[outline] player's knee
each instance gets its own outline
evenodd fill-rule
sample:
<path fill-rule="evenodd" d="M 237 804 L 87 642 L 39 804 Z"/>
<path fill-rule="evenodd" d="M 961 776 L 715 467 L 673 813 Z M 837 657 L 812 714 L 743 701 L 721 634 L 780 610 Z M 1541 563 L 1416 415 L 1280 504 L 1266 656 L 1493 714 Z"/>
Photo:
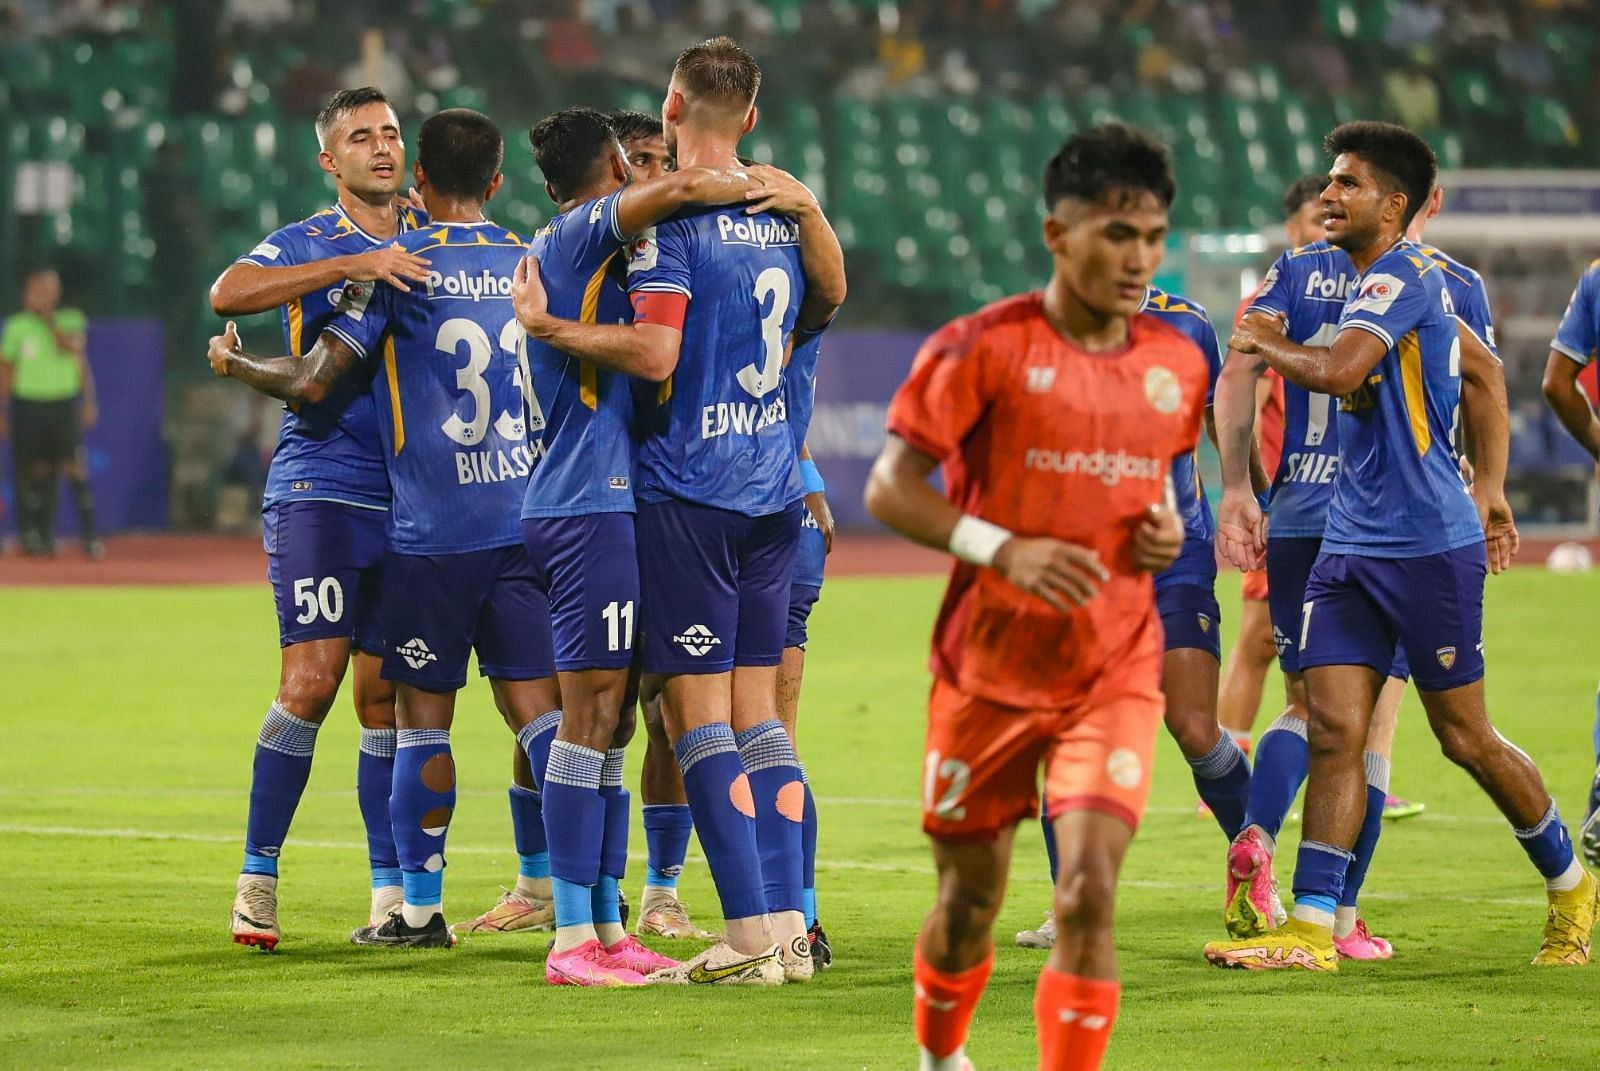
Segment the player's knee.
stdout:
<path fill-rule="evenodd" d="M 1001 895 L 998 889 L 957 879 L 943 882 L 940 889 L 938 917 L 942 923 L 946 938 L 953 943 L 990 932 L 1001 906 Z"/>
<path fill-rule="evenodd" d="M 1071 872 L 1064 870 L 1062 879 L 1055 889 L 1054 910 L 1058 927 L 1080 931 L 1098 931 L 1109 930 L 1113 922 L 1116 876 L 1111 866 L 1091 862 Z"/>
<path fill-rule="evenodd" d="M 1441 724 L 1435 726 L 1435 733 L 1444 756 L 1454 764 L 1468 770 L 1473 770 L 1481 764 L 1485 749 L 1485 740 L 1478 734 L 1459 726 L 1451 724 Z"/>
<path fill-rule="evenodd" d="M 359 724 L 365 729 L 395 729 L 395 690 L 392 682 L 380 680 L 357 681 L 353 689 L 353 698 Z"/>
<path fill-rule="evenodd" d="M 1307 727 L 1307 740 L 1310 753 L 1313 757 L 1360 753 L 1365 745 L 1365 732 L 1358 718 L 1336 716 L 1330 717 L 1319 714 L 1308 719 Z"/>
<path fill-rule="evenodd" d="M 335 700 L 342 676 L 330 667 L 313 664 L 294 668 L 285 672 L 280 684 L 277 700 L 296 717 L 320 723 L 325 719 Z"/>
<path fill-rule="evenodd" d="M 622 748 L 627 746 L 631 741 L 636 733 L 638 721 L 635 704 L 626 704 L 620 709 L 613 733 L 611 743 L 611 748 Z"/>
<path fill-rule="evenodd" d="M 1215 744 L 1221 731 L 1214 712 L 1201 705 L 1169 700 L 1165 716 L 1165 724 L 1183 753 L 1190 756 L 1202 756 L 1208 753 Z"/>

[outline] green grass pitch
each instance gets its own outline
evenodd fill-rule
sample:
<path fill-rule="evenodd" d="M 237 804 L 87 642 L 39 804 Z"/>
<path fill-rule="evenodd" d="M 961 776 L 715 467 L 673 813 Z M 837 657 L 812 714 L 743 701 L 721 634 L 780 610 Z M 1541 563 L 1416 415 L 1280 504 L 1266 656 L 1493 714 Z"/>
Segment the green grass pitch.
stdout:
<path fill-rule="evenodd" d="M 0 725 L 0 1052 L 7 1067 L 395 1067 L 403 1063 L 540 1068 L 908 1068 L 916 1064 L 908 1017 L 910 942 L 934 890 L 917 811 L 927 631 L 940 586 L 933 579 L 831 581 L 816 612 L 801 738 L 823 818 L 819 881 L 822 912 L 839 964 L 811 986 L 765 991 L 579 991 L 546 987 L 538 972 L 545 936 L 474 938 L 452 952 L 386 954 L 346 944 L 367 906 L 364 845 L 353 791 L 357 728 L 344 698 L 323 732 L 314 773 L 283 857 L 281 954 L 271 956 L 229 944 L 226 921 L 241 849 L 251 744 L 276 680 L 275 633 L 267 588 L 0 589 Z M 1395 791 L 1428 802 L 1426 815 L 1387 828 L 1368 886 L 1367 916 L 1399 949 L 1392 963 L 1351 965 L 1334 978 L 1216 972 L 1201 961 L 1201 943 L 1220 934 L 1222 837 L 1196 815 L 1189 774 L 1170 742 L 1162 742 L 1151 811 L 1126 865 L 1117 923 L 1125 996 L 1107 1067 L 1124 1069 L 1594 1067 L 1599 1050 L 1592 1019 L 1600 967 L 1540 972 L 1528 966 L 1543 921 L 1543 887 L 1486 799 L 1439 756 L 1413 698 L 1408 698 L 1396 751 Z M 1591 765 L 1596 581 L 1523 570 L 1489 581 L 1489 695 L 1498 725 L 1540 762 L 1571 826 L 1580 818 Z M 482 910 L 515 874 L 505 795 L 511 741 L 476 677 L 459 705 L 455 741 L 462 795 L 450 839 L 446 908 L 456 921 Z M 1012 946 L 1012 933 L 1037 923 L 1048 899 L 1039 835 L 1025 828 L 999 937 L 999 962 L 968 1048 L 984 1071 L 1033 1067 L 1031 995 L 1041 955 Z M 708 874 L 693 852 L 683 894 L 705 922 L 716 914 Z M 1237 577 L 1223 577 L 1222 606 L 1237 606 Z M 636 900 L 644 865 L 636 861 L 625 889 Z M 1287 827 L 1280 859 L 1290 861 L 1298 827 Z M 1272 677 L 1264 709 L 1270 719 L 1280 687 Z"/>

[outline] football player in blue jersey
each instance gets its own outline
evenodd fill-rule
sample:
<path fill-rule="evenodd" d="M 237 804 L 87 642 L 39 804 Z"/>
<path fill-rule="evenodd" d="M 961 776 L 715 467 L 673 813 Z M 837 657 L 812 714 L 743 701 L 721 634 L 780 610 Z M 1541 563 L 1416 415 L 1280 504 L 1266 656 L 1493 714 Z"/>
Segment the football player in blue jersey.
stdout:
<path fill-rule="evenodd" d="M 238 881 L 231 925 L 234 941 L 272 950 L 280 938 L 275 899 L 280 851 L 310 771 L 316 731 L 329 713 L 354 651 L 354 701 L 362 729 L 357 778 L 358 798 L 367 834 L 372 879 L 371 922 L 382 921 L 400 902 L 400 878 L 387 809 L 395 746 L 393 689 L 379 678 L 380 644 L 374 604 L 389 500 L 374 399 L 358 382 L 320 402 L 287 405 L 269 472 L 263 508 L 264 538 L 279 622 L 282 666 L 278 691 L 257 739 L 242 873 Z M 281 306 L 287 350 L 302 355 L 339 311 L 367 299 L 376 280 L 402 287 L 426 279 L 427 261 L 391 243 L 396 236 L 416 226 L 416 214 L 396 202 L 405 172 L 405 148 L 394 112 L 380 90 L 368 87 L 335 93 L 316 118 L 320 166 L 335 180 L 335 204 L 271 234 L 222 273 L 210 291 L 217 315 L 246 315 Z"/>
<path fill-rule="evenodd" d="M 1329 420 L 1331 399 L 1285 383 L 1285 444 L 1273 481 L 1267 549 L 1268 595 L 1289 704 L 1260 740 L 1244 831 L 1230 848 L 1226 875 L 1225 922 L 1233 936 L 1245 937 L 1282 919 L 1272 868 L 1277 837 L 1309 764 L 1304 682 L 1299 663 L 1298 626 L 1307 580 L 1318 554 L 1338 463 L 1338 424 Z M 1379 694 L 1363 758 L 1369 802 L 1336 913 L 1335 944 L 1342 958 L 1389 958 L 1391 942 L 1371 934 L 1358 909 L 1359 895 L 1380 836 L 1382 820 L 1392 813 L 1415 813 L 1421 806 L 1388 796 L 1394 733 L 1408 670 L 1403 652 L 1396 659 Z M 1304 344 L 1331 339 L 1359 274 L 1346 251 L 1319 239 L 1288 251 L 1278 259 L 1245 312 L 1248 318 L 1283 317 L 1288 337 Z M 1251 441 L 1254 388 L 1264 366 L 1247 355 L 1228 360 L 1219 389 L 1218 420 L 1225 486 L 1221 514 L 1222 549 L 1239 564 L 1248 564 L 1251 553 L 1233 535 L 1260 523 L 1252 486 L 1243 486 L 1243 452 Z M 1440 267 L 1458 317 L 1493 351 L 1493 331 L 1485 289 L 1477 273 L 1420 241 L 1425 224 L 1442 206 L 1442 191 L 1435 186 L 1425 206 L 1407 225 L 1406 236 Z"/>
<path fill-rule="evenodd" d="M 1549 906 L 1537 966 L 1587 963 L 1600 888 L 1575 857 L 1567 832 L 1532 760 L 1498 733 L 1487 717 L 1483 683 L 1482 606 L 1484 574 L 1508 567 L 1518 541 L 1503 485 L 1510 429 L 1502 368 L 1480 338 L 1458 320 L 1439 265 L 1403 234 L 1432 196 L 1438 164 L 1428 144 L 1403 126 L 1359 121 L 1336 128 L 1325 141 L 1334 162 L 1323 198 L 1328 240 L 1346 251 L 1359 275 L 1327 346 L 1300 346 L 1281 333 L 1282 323 L 1242 325 L 1230 348 L 1266 361 L 1289 382 L 1339 399 L 1340 460 L 1320 551 L 1306 588 L 1299 628 L 1300 659 L 1310 710 L 1311 749 L 1303 834 L 1294 879 L 1295 906 L 1288 922 L 1261 935 L 1207 944 L 1206 958 L 1219 967 L 1337 971 L 1334 916 L 1368 805 L 1362 754 L 1379 689 L 1398 649 L 1404 652 L 1431 725 L 1447 758 L 1466 769 L 1499 807 L 1546 884 Z M 1453 441 L 1459 419 L 1465 419 L 1476 476 L 1470 490 L 1464 483 Z"/>
<path fill-rule="evenodd" d="M 802 903 L 801 853 L 804 788 L 799 760 L 776 712 L 776 689 L 804 491 L 781 392 L 783 362 L 793 333 L 826 324 L 843 295 L 807 287 L 800 246 L 831 234 L 814 204 L 792 218 L 722 209 L 682 212 L 640 236 L 631 247 L 627 276 L 636 314 L 633 325 L 589 325 L 548 316 L 530 271 L 520 271 L 519 317 L 530 334 L 562 351 L 659 384 L 641 413 L 636 492 L 645 671 L 664 674 L 662 711 L 678 756 L 696 826 L 723 904 L 724 940 L 681 967 L 657 973 L 663 982 L 773 984 L 810 977 L 813 968 Z M 755 125 L 760 68 L 734 41 L 717 37 L 680 54 L 663 106 L 666 142 L 680 166 L 734 166 L 739 139 Z"/>
<path fill-rule="evenodd" d="M 260 359 L 240 351 L 233 331 L 213 341 L 212 356 L 232 376 L 284 399 L 317 402 L 371 367 L 381 365 L 379 423 L 393 498 L 384 566 L 383 677 L 396 683 L 397 746 L 390 811 L 404 889 L 403 904 L 383 922 L 354 931 L 353 943 L 393 947 L 449 947 L 455 942 L 441 911 L 445 839 L 455 804 L 455 777 L 449 735 L 457 690 L 465 683 L 468 656 L 474 649 L 503 716 L 526 748 L 538 719 L 560 707 L 553 674 L 546 602 L 521 543 L 517 519 L 536 447 L 529 442 L 524 336 L 510 310 L 510 284 L 526 240 L 484 218 L 483 205 L 500 188 L 503 140 L 492 122 L 476 112 L 453 108 L 429 118 L 419 131 L 415 179 L 429 211 L 429 225 L 401 236 L 400 245 L 431 262 L 426 283 L 410 292 L 384 285 L 331 321 L 306 356 Z M 551 760 L 551 780 L 581 778 L 581 772 Z"/>
<path fill-rule="evenodd" d="M 623 930 L 617 889 L 626 867 L 630 798 L 621 785 L 625 748 L 634 733 L 635 690 L 629 686 L 640 598 L 634 526 L 633 387 L 631 379 L 535 341 L 529 344 L 528 360 L 545 446 L 521 507 L 523 540 L 541 586 L 549 596 L 563 716 L 537 736 L 533 754 L 558 754 L 599 775 L 592 784 L 552 783 L 545 788 L 545 818 L 552 865 L 556 939 L 545 965 L 548 980 L 604 986 L 614 970 L 650 973 L 678 963 L 653 952 Z M 620 266 L 631 237 L 690 204 L 738 204 L 766 193 L 761 181 L 745 168 L 691 168 L 633 183 L 626 152 L 605 115 L 590 108 L 569 108 L 539 122 L 528 135 L 558 214 L 536 234 L 529 250 L 540 262 L 552 313 L 588 323 L 626 323 L 632 319 Z"/>
<path fill-rule="evenodd" d="M 1551 345 L 1543 380 L 1544 396 L 1566 430 L 1591 456 L 1600 459 L 1600 422 L 1587 395 L 1577 381 L 1579 375 L 1600 353 L 1600 260 L 1595 260 L 1580 276 Z M 1581 837 L 1583 852 L 1590 865 L 1600 867 L 1600 794 L 1600 712 L 1598 712 L 1593 737 L 1597 768 L 1591 787 Z"/>

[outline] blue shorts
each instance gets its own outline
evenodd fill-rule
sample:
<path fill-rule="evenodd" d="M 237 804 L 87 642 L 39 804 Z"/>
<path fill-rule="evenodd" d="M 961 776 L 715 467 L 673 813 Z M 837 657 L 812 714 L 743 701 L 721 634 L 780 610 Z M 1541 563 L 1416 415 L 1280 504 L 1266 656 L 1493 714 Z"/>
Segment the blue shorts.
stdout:
<path fill-rule="evenodd" d="M 1156 591 L 1156 604 L 1165 634 L 1165 650 L 1188 648 L 1207 652 L 1220 661 L 1220 609 L 1213 590 L 1196 584 L 1171 584 Z"/>
<path fill-rule="evenodd" d="M 356 649 L 376 654 L 383 651 L 383 635 L 379 618 L 380 578 L 386 545 L 387 511 L 328 501 L 291 501 L 271 505 L 263 514 L 263 544 L 268 556 L 268 578 L 273 590 L 282 646 L 330 638 L 350 639 Z"/>
<path fill-rule="evenodd" d="M 1281 669 L 1288 674 L 1301 670 L 1300 639 L 1303 610 L 1308 582 L 1320 552 L 1322 539 L 1316 537 L 1268 538 L 1266 562 L 1269 614 Z M 1388 676 L 1406 680 L 1410 674 L 1405 652 L 1397 648 L 1387 669 Z"/>
<path fill-rule="evenodd" d="M 821 587 L 796 582 L 791 585 L 786 634 L 784 644 L 785 648 L 805 648 L 808 641 L 807 625 L 810 614 L 815 604 L 820 598 Z"/>
<path fill-rule="evenodd" d="M 818 588 L 823 585 L 827 552 L 826 540 L 808 508 L 802 514 L 802 520 L 792 577 L 793 583 Z"/>
<path fill-rule="evenodd" d="M 565 673 L 590 669 L 625 669 L 632 663 L 640 592 L 633 513 L 611 512 L 567 517 L 525 518 L 522 522 L 524 545 L 534 570 L 535 581 L 548 597 L 556 669 Z"/>
<path fill-rule="evenodd" d="M 642 640 L 645 672 L 672 674 L 706 674 L 728 672 L 735 666 L 776 666 L 782 661 L 802 503 L 797 501 L 778 513 L 758 517 L 677 500 L 639 503 L 636 519 L 643 620 L 649 623 Z"/>
<path fill-rule="evenodd" d="M 481 675 L 496 679 L 528 681 L 553 675 L 549 604 L 538 584 L 524 548 L 521 544 L 448 555 L 409 555 L 390 552 L 384 563 L 385 602 L 383 678 L 434 692 L 455 692 L 465 684 L 469 652 L 476 650 Z"/>
<path fill-rule="evenodd" d="M 1341 554 L 1320 554 L 1307 584 L 1299 634 L 1301 667 L 1356 664 L 1391 673 L 1397 647 L 1404 653 L 1419 690 L 1437 692 L 1476 682 L 1484 675 L 1482 632 L 1484 582 L 1487 570 L 1485 545 L 1478 543 L 1437 554 L 1408 559 L 1383 559 Z"/>

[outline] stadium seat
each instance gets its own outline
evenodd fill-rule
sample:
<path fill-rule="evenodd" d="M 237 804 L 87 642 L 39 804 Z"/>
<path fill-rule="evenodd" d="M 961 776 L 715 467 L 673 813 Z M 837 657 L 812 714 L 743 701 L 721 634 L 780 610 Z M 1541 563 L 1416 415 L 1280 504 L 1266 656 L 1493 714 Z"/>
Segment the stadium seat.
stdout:
<path fill-rule="evenodd" d="M 1527 102 L 1524 115 L 1524 131 L 1534 145 L 1550 147 L 1573 147 L 1578 145 L 1580 140 L 1579 130 L 1564 105 L 1558 99 L 1548 96 L 1533 96 Z"/>

